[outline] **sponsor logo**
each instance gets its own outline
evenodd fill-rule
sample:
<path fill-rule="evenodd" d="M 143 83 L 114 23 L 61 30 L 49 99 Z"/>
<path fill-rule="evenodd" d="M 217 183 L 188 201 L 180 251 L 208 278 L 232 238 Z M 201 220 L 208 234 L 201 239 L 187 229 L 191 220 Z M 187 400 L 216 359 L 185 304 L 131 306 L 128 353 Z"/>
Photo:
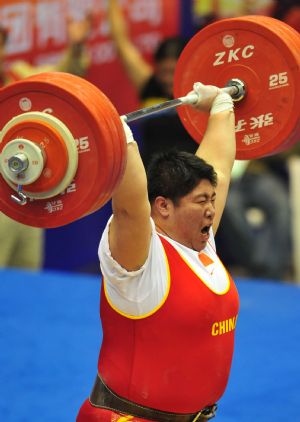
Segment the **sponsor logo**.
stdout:
<path fill-rule="evenodd" d="M 213 66 L 217 66 L 222 65 L 226 63 L 230 63 L 239 61 L 242 59 L 248 59 L 253 56 L 254 52 L 254 46 L 252 45 L 248 45 L 244 47 L 243 48 L 239 47 L 235 49 L 230 49 L 229 51 L 227 50 L 215 53 L 216 58 L 213 64 Z"/>

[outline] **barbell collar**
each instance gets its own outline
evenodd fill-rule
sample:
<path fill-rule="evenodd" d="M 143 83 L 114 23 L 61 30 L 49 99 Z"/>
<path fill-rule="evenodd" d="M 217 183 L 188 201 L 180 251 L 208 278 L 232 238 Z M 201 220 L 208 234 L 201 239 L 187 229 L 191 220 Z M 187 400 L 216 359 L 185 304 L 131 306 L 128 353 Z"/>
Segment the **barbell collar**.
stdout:
<path fill-rule="evenodd" d="M 13 194 L 11 194 L 11 200 L 18 204 L 19 205 L 23 206 L 27 204 L 27 197 L 22 190 L 23 186 L 22 185 L 18 185 L 17 191 L 17 195 Z"/>
<path fill-rule="evenodd" d="M 232 97 L 233 101 L 236 102 L 240 101 L 245 97 L 246 93 L 246 86 L 244 82 L 240 79 L 236 78 L 231 78 L 226 84 L 224 90 L 230 90 L 231 88 L 235 88 L 235 93 L 232 89 L 229 93 Z"/>

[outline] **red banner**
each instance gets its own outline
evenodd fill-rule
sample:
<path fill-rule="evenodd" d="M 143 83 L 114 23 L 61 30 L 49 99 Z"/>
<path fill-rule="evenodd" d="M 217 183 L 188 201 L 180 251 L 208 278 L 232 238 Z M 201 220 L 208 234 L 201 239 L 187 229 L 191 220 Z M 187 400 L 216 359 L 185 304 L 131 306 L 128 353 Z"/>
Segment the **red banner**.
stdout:
<path fill-rule="evenodd" d="M 109 27 L 106 16 L 107 0 L 0 0 L 0 23 L 9 30 L 9 37 L 6 51 L 7 65 L 12 61 L 19 59 L 26 60 L 35 65 L 56 62 L 60 57 L 67 43 L 66 23 L 68 18 L 79 19 L 91 11 L 93 15 L 93 28 L 88 41 L 88 46 L 92 59 L 92 64 L 88 72 L 87 78 L 104 92 L 113 102 L 120 114 L 134 110 L 138 105 L 135 93 L 121 66 L 109 34 Z M 179 32 L 179 12 L 180 0 L 119 0 L 125 15 L 129 26 L 132 39 L 146 58 L 150 61 L 154 49 L 161 39 Z"/>

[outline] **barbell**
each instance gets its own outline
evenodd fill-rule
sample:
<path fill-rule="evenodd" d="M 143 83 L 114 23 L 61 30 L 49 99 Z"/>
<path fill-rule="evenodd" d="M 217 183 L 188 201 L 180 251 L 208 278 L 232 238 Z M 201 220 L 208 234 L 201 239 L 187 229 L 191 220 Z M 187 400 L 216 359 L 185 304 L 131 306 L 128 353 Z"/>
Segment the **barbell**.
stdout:
<path fill-rule="evenodd" d="M 33 76 L 5 87 L 0 92 L 0 129 L 0 197 L 1 211 L 13 219 L 27 225 L 46 228 L 63 226 L 96 211 L 109 201 L 124 172 L 127 148 L 124 131 L 117 111 L 112 103 L 96 86 L 78 76 L 57 72 L 50 72 Z M 289 148 L 298 141 L 300 133 L 299 105 L 300 81 L 300 34 L 283 22 L 264 16 L 244 16 L 239 18 L 223 19 L 207 26 L 196 34 L 187 44 L 179 58 L 175 73 L 174 86 L 174 100 L 136 111 L 123 116 L 129 122 L 175 106 L 183 124 L 195 141 L 200 143 L 207 125 L 207 114 L 195 110 L 191 105 L 198 98 L 193 94 L 187 95 L 196 81 L 222 87 L 235 99 L 237 159 L 251 159 L 275 154 Z"/>

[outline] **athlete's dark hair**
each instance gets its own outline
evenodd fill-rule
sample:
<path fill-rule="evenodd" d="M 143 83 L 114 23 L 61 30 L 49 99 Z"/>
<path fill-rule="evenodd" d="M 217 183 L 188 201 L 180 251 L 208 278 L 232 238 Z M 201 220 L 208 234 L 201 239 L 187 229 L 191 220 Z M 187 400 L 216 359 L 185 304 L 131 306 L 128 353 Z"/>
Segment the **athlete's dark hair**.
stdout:
<path fill-rule="evenodd" d="M 154 59 L 156 63 L 159 62 L 164 59 L 169 58 L 173 58 L 178 59 L 182 51 L 186 44 L 186 42 L 183 38 L 176 36 L 174 37 L 170 37 L 165 39 L 158 45 L 157 49 L 154 54 Z"/>
<path fill-rule="evenodd" d="M 193 154 L 182 151 L 173 150 L 153 155 L 147 168 L 148 190 L 148 194 L 150 203 L 154 201 L 157 196 L 162 196 L 171 199 L 176 206 L 181 198 L 191 192 L 197 185 L 200 181 L 206 179 L 215 187 L 217 184 L 217 175 L 213 167 L 197 156 Z"/>

